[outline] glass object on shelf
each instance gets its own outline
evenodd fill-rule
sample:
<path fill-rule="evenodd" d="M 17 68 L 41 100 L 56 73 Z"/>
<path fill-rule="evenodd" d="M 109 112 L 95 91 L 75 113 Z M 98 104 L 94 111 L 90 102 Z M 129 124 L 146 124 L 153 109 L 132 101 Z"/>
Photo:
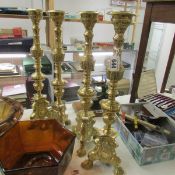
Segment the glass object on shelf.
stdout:
<path fill-rule="evenodd" d="M 42 175 L 45 173 L 48 175 L 61 175 L 63 174 L 71 159 L 72 154 L 75 140 L 75 135 L 70 131 L 66 129 L 55 120 L 49 120 L 24 121 L 21 121 L 16 124 L 7 132 L 3 134 L 0 138 L 0 163 L 3 171 L 5 175 L 24 175 L 28 174 L 35 175 Z"/>
<path fill-rule="evenodd" d="M 65 14 L 65 19 L 79 19 L 80 21 L 80 17 L 79 13 L 73 12 L 69 12 Z"/>

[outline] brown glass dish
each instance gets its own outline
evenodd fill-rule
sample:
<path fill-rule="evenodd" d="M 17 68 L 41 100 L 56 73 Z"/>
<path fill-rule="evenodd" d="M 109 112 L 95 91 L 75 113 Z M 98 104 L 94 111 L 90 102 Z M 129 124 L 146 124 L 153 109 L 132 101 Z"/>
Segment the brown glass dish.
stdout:
<path fill-rule="evenodd" d="M 72 154 L 74 146 L 75 136 L 74 134 L 60 125 L 56 120 L 52 119 L 50 120 L 23 121 L 17 122 L 12 128 L 2 135 L 0 137 L 0 163 L 3 171 L 5 175 L 62 175 L 71 159 Z"/>

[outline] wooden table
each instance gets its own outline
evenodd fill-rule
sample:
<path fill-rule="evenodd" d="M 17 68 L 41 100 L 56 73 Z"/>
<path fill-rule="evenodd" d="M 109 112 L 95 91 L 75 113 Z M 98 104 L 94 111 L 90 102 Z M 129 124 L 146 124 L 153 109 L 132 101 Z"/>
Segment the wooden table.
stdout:
<path fill-rule="evenodd" d="M 151 25 L 152 22 L 174 23 L 175 23 L 175 0 L 143 0 L 147 3 L 146 6 L 144 21 L 143 26 L 141 38 L 139 49 L 138 56 L 136 64 L 135 74 L 133 76 L 133 83 L 131 93 L 130 103 L 135 101 L 139 83 L 142 71 L 143 65 L 144 60 L 147 47 L 148 41 Z M 165 92 L 164 91 L 167 81 L 175 53 L 175 34 L 174 36 L 172 46 L 170 52 L 169 57 L 166 68 L 161 89 L 161 92 Z"/>

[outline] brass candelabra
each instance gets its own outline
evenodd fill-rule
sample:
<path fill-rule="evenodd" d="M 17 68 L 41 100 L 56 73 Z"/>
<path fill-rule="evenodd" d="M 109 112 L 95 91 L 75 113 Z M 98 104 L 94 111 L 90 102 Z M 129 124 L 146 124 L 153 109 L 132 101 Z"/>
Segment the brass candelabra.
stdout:
<path fill-rule="evenodd" d="M 61 64 L 64 60 L 64 52 L 62 44 L 62 28 L 61 30 L 63 19 L 64 21 L 64 11 L 56 11 L 52 10 L 48 12 L 48 13 L 51 19 L 54 23 L 55 27 L 54 32 L 55 30 L 55 44 L 54 48 L 52 52 L 55 71 L 55 78 L 52 83 L 54 90 L 54 94 L 56 98 L 56 101 L 55 101 L 53 106 L 52 107 L 53 112 L 52 113 L 52 117 L 57 119 L 60 122 L 65 125 L 66 123 L 66 125 L 70 124 L 70 120 L 68 120 L 68 116 L 66 113 L 66 108 L 61 98 L 62 98 L 64 92 L 64 88 L 65 82 L 62 78 L 61 75 Z"/>
<path fill-rule="evenodd" d="M 38 9 L 29 9 L 28 11 L 29 17 L 31 20 L 33 24 L 33 45 L 31 49 L 31 54 L 35 61 L 35 71 L 32 75 L 32 79 L 34 80 L 34 89 L 36 90 L 36 94 L 34 96 L 34 102 L 32 106 L 33 110 L 33 112 L 31 116 L 31 119 L 39 119 L 48 118 L 50 115 L 48 108 L 49 103 L 46 98 L 46 96 L 42 94 L 42 90 L 44 85 L 42 83 L 45 78 L 44 74 L 41 71 L 41 58 L 43 55 L 43 51 L 40 45 L 39 32 L 39 24 L 42 17 L 42 11 Z"/>
<path fill-rule="evenodd" d="M 112 16 L 111 20 L 114 26 L 115 34 L 113 39 L 114 41 L 114 53 L 109 66 L 107 68 L 107 78 L 109 79 L 108 90 L 108 99 L 105 99 L 101 100 L 100 104 L 102 109 L 103 109 L 103 120 L 105 124 L 102 135 L 96 137 L 95 140 L 95 148 L 91 151 L 88 154 L 88 159 L 83 162 L 82 162 L 81 166 L 86 169 L 89 169 L 93 167 L 93 161 L 98 160 L 102 161 L 103 162 L 108 163 L 114 166 L 114 174 L 117 175 L 122 175 L 125 173 L 120 165 L 121 160 L 120 159 L 116 154 L 115 150 L 118 145 L 117 145 L 115 140 L 116 138 L 116 134 L 114 134 L 114 132 L 111 127 L 112 123 L 115 121 L 116 117 L 116 113 L 119 112 L 119 105 L 115 100 L 115 98 L 117 94 L 117 84 L 120 79 L 122 79 L 124 71 L 123 64 L 122 66 L 121 60 L 122 46 L 124 42 L 124 34 L 128 26 L 131 24 L 132 20 L 133 14 L 125 11 L 119 12 L 114 11 L 110 13 Z"/>
<path fill-rule="evenodd" d="M 93 126 L 95 122 L 94 117 L 95 116 L 93 112 L 94 111 L 90 111 L 90 108 L 92 104 L 92 98 L 95 94 L 95 93 L 94 89 L 90 86 L 91 82 L 91 73 L 94 69 L 94 62 L 92 52 L 93 27 L 97 21 L 97 19 L 98 13 L 93 11 L 86 11 L 80 13 L 81 17 L 81 20 L 85 27 L 85 34 L 84 32 L 85 41 L 84 56 L 81 61 L 81 67 L 83 70 L 83 83 L 79 90 L 78 89 L 78 94 L 81 98 L 81 103 L 83 110 L 80 110 L 77 115 L 76 122 L 77 120 L 77 126 L 75 126 L 75 132 L 80 141 L 80 147 L 77 152 L 77 154 L 80 158 L 86 154 L 85 144 L 86 142 L 91 140 L 92 136 L 96 135 L 96 131 Z"/>

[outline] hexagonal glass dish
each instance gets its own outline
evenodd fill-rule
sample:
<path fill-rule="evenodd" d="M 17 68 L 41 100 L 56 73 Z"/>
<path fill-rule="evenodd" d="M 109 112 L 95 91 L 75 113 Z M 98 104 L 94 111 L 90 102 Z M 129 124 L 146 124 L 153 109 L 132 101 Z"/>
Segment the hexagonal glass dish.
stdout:
<path fill-rule="evenodd" d="M 71 159 L 74 146 L 75 139 L 75 135 L 70 131 L 65 128 L 54 119 L 47 120 L 41 120 L 23 121 L 15 122 L 10 128 L 5 130 L 5 132 L 1 133 L 0 138 L 0 164 L 2 171 L 5 175 L 45 175 L 43 174 L 50 175 L 62 175 L 67 167 Z"/>

